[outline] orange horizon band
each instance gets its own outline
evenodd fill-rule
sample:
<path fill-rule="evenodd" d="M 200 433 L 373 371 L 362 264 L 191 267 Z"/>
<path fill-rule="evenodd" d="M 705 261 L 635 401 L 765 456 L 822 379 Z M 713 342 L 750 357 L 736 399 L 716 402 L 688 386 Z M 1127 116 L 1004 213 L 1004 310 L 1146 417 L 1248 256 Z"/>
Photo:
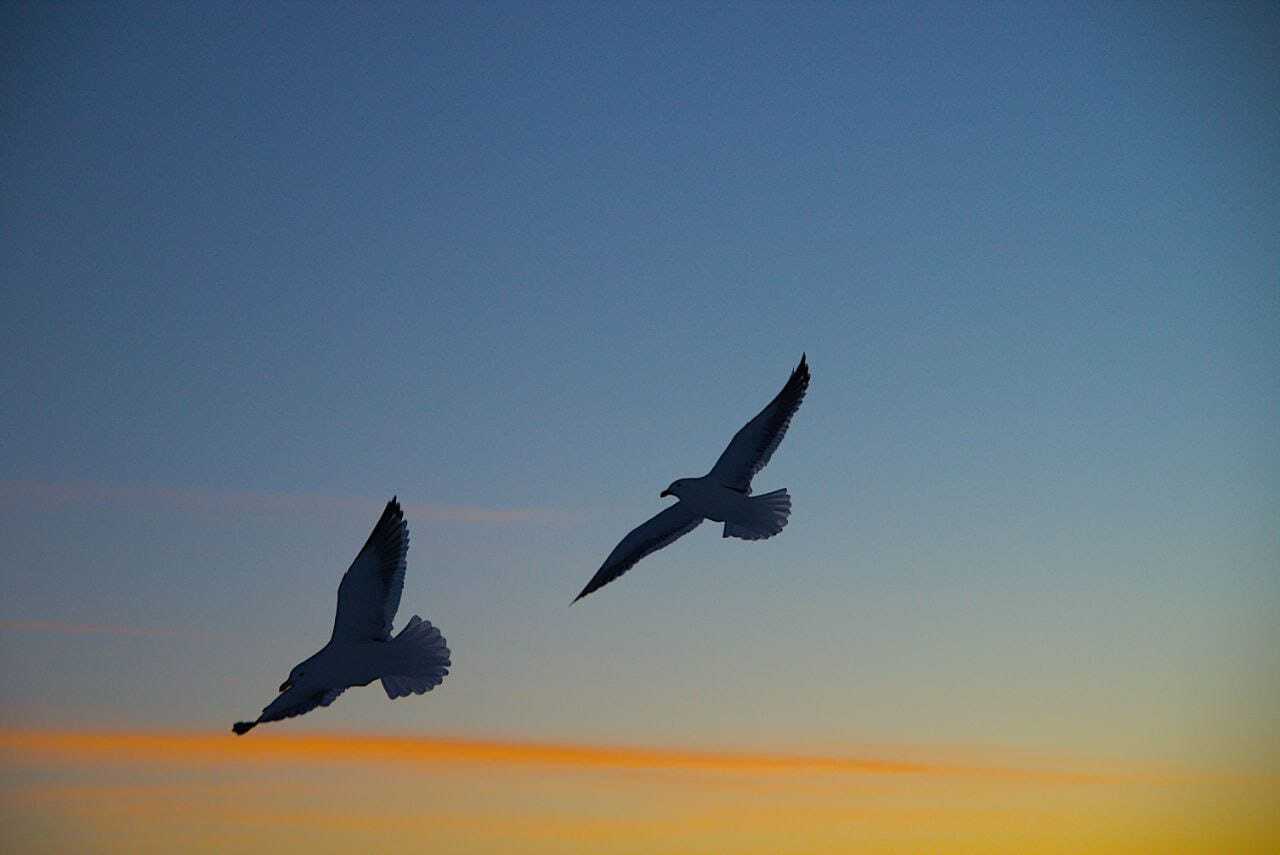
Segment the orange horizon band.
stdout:
<path fill-rule="evenodd" d="M 258 734 L 245 738 L 204 731 L 97 731 L 0 729 L 0 751 L 39 755 L 61 755 L 83 759 L 87 754 L 127 761 L 215 762 L 289 759 L 318 762 L 347 761 L 377 761 L 399 763 L 457 762 L 571 766 L 641 770 L 698 770 L 714 772 L 752 772 L 954 776 L 971 776 L 1084 784 L 1139 780 L 1172 781 L 1185 776 L 1177 775 L 933 763 L 858 757 L 628 747 L 434 737 L 388 736 L 330 733 L 298 734 Z"/>

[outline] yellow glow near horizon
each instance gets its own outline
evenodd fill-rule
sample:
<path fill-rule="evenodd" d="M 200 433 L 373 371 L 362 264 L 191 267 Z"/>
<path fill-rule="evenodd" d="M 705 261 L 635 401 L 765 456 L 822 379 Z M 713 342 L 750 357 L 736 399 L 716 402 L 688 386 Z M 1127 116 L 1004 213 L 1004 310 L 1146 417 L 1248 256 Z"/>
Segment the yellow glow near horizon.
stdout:
<path fill-rule="evenodd" d="M 1121 773 L 934 763 L 851 757 L 560 744 L 554 743 L 345 734 L 255 734 L 251 737 L 231 739 L 223 733 L 183 732 L 0 730 L 0 750 L 35 756 L 139 760 L 182 763 L 270 760 L 387 762 L 392 763 L 501 763 L 658 770 L 671 769 L 750 773 L 768 772 L 951 775 L 1022 778 L 1026 777 L 1068 782 L 1113 779 Z"/>
<path fill-rule="evenodd" d="M 1062 770 L 866 759 L 358 735 L 258 734 L 243 738 L 210 733 L 0 730 L 3 771 L 0 843 L 6 851 L 290 851 L 373 851 L 662 853 L 669 852 L 1272 852 L 1280 837 L 1266 822 L 1275 780 L 1179 775 L 1149 770 Z"/>

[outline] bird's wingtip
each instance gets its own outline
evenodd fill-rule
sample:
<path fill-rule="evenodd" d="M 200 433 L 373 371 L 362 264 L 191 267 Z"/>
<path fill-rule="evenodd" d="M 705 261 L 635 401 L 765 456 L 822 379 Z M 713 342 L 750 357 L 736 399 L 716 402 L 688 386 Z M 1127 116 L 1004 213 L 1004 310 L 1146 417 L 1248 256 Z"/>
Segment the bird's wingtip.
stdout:
<path fill-rule="evenodd" d="M 256 724 L 256 722 L 239 721 L 233 724 L 232 730 L 237 735 L 243 735 L 253 728 Z"/>
<path fill-rule="evenodd" d="M 810 371 L 807 362 L 807 354 L 803 353 L 800 361 L 792 372 L 791 380 L 801 379 L 805 380 L 809 377 Z"/>
<path fill-rule="evenodd" d="M 396 523 L 403 519 L 404 515 L 403 509 L 398 500 L 398 495 L 394 495 L 388 502 L 383 513 L 383 517 L 388 519 L 391 523 Z"/>

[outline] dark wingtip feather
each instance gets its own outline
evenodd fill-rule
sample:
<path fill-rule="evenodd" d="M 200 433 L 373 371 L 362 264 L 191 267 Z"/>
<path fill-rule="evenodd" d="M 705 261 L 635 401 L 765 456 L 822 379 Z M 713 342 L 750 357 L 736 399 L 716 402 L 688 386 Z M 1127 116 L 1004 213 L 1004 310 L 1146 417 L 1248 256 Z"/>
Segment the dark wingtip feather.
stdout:
<path fill-rule="evenodd" d="M 798 399 L 803 397 L 810 381 L 810 372 L 807 363 L 807 354 L 802 353 L 802 358 L 791 374 L 783 388 L 775 398 L 775 401 L 795 400 L 798 407 Z"/>
<path fill-rule="evenodd" d="M 810 372 L 806 357 L 802 354 L 802 359 L 797 370 L 802 391 L 807 391 L 810 380 Z"/>
<path fill-rule="evenodd" d="M 397 497 L 393 497 L 387 504 L 372 533 L 370 539 L 381 532 L 383 537 L 391 535 L 404 521 L 403 511 Z"/>
<path fill-rule="evenodd" d="M 232 730 L 237 735 L 243 735 L 253 728 L 256 724 L 256 722 L 239 721 L 233 724 Z"/>

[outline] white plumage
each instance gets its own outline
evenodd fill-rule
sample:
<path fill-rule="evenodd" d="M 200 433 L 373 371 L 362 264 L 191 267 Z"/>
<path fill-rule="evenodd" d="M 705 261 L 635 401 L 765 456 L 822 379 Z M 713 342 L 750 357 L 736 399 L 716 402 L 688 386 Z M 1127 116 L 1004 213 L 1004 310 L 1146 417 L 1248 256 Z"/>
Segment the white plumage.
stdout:
<path fill-rule="evenodd" d="M 391 629 L 403 588 L 409 532 L 397 499 L 393 497 L 340 583 L 332 638 L 321 650 L 293 668 L 278 695 L 254 722 L 235 722 L 234 733 L 243 734 L 259 724 L 304 714 L 320 706 L 328 706 L 346 689 L 380 680 L 389 698 L 423 693 L 440 684 L 451 666 L 450 652 L 440 631 L 416 614 L 393 639 Z"/>
<path fill-rule="evenodd" d="M 772 537 L 785 527 L 791 511 L 791 499 L 785 488 L 758 496 L 751 496 L 751 480 L 768 462 L 780 443 L 807 390 L 810 379 L 806 358 L 803 354 L 802 359 L 782 389 L 766 407 L 737 432 L 708 474 L 699 478 L 678 479 L 659 495 L 675 495 L 680 500 L 632 530 L 614 549 L 574 602 L 619 577 L 647 555 L 664 547 L 695 528 L 705 519 L 725 523 L 722 536 L 754 540 Z"/>

